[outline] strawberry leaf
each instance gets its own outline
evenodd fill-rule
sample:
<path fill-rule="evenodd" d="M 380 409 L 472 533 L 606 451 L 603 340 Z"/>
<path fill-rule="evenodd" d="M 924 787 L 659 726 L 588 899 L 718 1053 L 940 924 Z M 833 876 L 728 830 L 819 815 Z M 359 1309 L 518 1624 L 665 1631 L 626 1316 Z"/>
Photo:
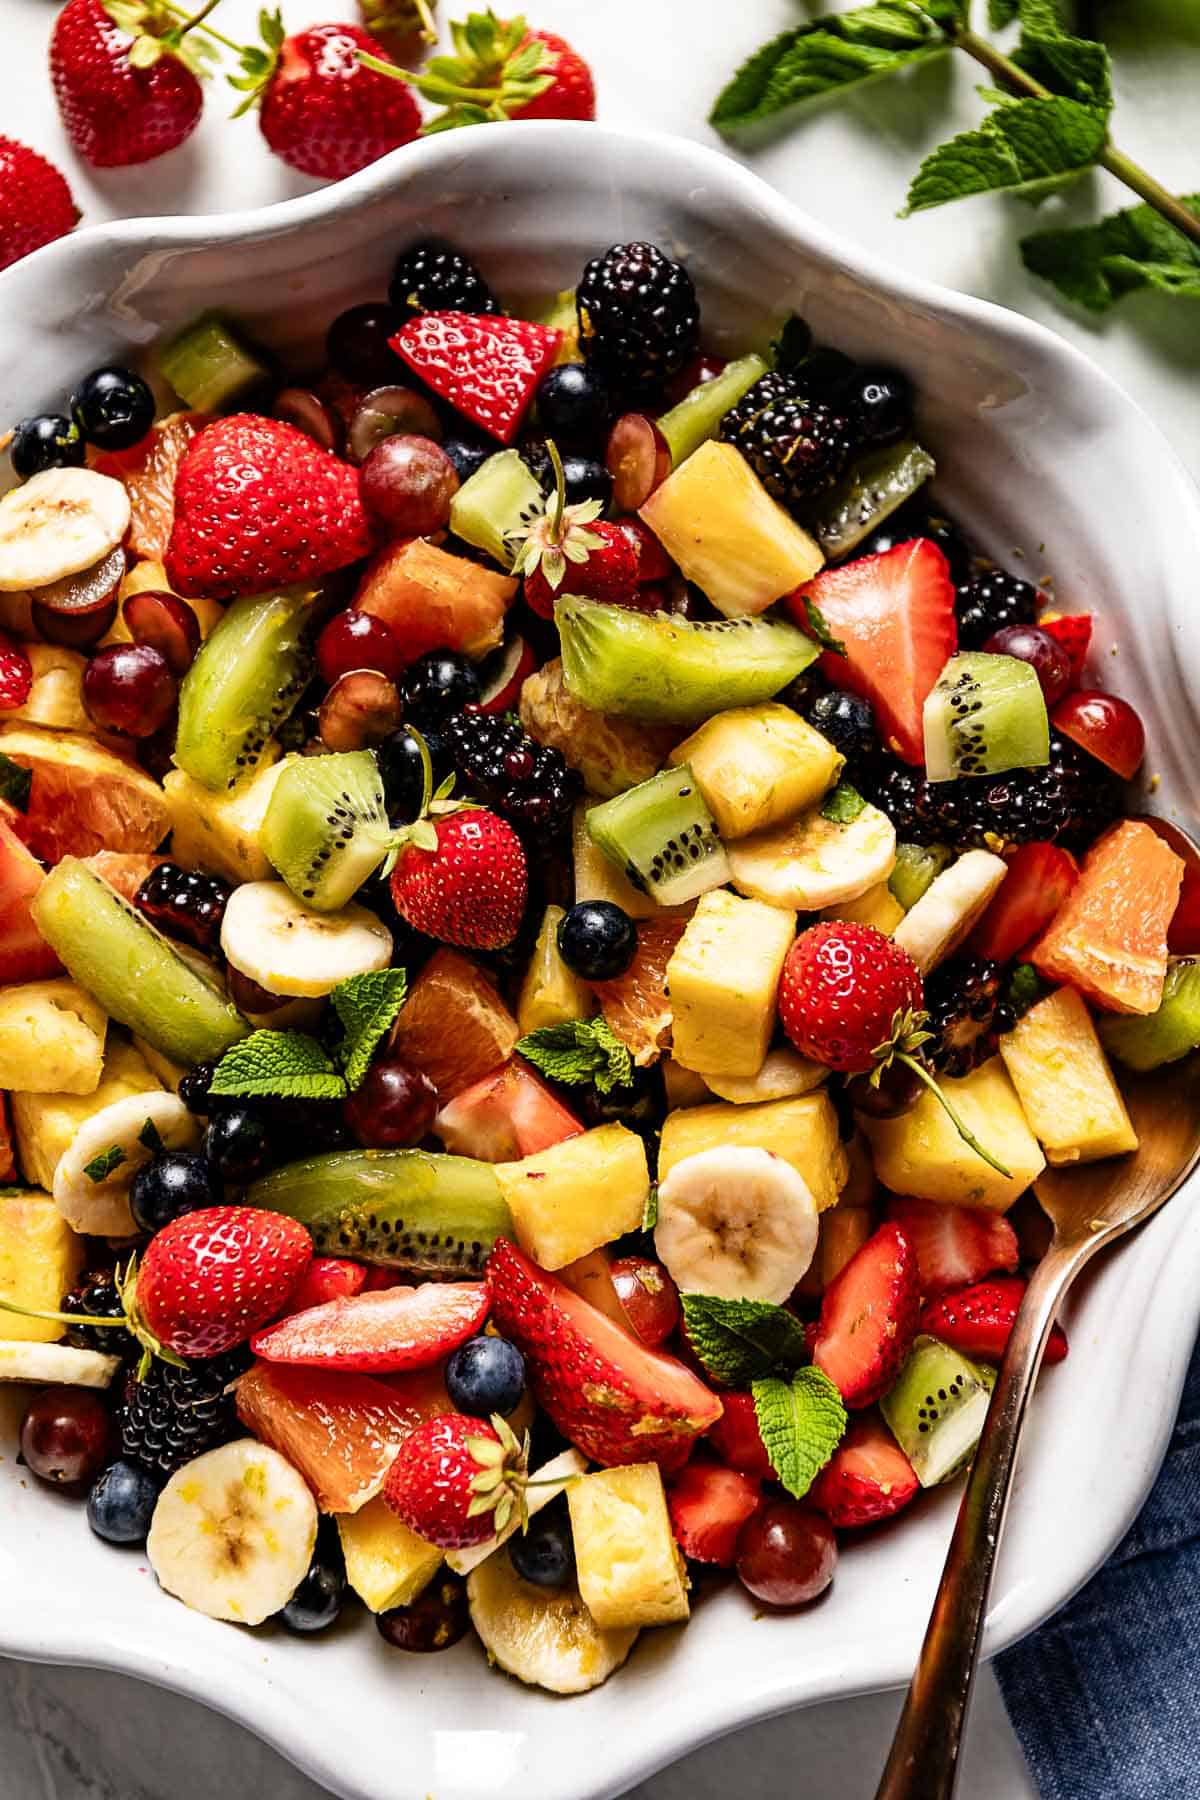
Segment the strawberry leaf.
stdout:
<path fill-rule="evenodd" d="M 265 1029 L 253 1033 L 230 1049 L 218 1064 L 208 1091 L 219 1097 L 267 1096 L 316 1100 L 344 1098 L 348 1086 L 319 1042 L 306 1034 Z"/>
<path fill-rule="evenodd" d="M 799 1320 L 783 1307 L 757 1300 L 731 1300 L 698 1293 L 683 1293 L 681 1299 L 685 1332 L 689 1344 L 710 1375 L 725 1385 L 742 1388 L 777 1371 L 793 1371 L 810 1361 L 804 1330 Z"/>
<path fill-rule="evenodd" d="M 592 1084 L 601 1095 L 608 1095 L 614 1088 L 630 1085 L 633 1071 L 630 1053 L 601 1015 L 592 1019 L 542 1027 L 528 1034 L 517 1043 L 516 1050 L 550 1079 L 568 1085 Z"/>
<path fill-rule="evenodd" d="M 338 1053 L 350 1090 L 357 1089 L 365 1078 L 375 1051 L 391 1028 L 404 1002 L 406 994 L 406 973 L 402 968 L 367 972 L 347 979 L 333 989 L 332 1003 L 346 1035 Z"/>
<path fill-rule="evenodd" d="M 789 1381 L 772 1376 L 754 1381 L 752 1388 L 759 1430 L 767 1455 L 783 1487 L 796 1499 L 804 1497 L 820 1470 L 828 1463 L 846 1430 L 847 1414 L 837 1389 L 822 1371 L 812 1366 L 798 1370 Z"/>

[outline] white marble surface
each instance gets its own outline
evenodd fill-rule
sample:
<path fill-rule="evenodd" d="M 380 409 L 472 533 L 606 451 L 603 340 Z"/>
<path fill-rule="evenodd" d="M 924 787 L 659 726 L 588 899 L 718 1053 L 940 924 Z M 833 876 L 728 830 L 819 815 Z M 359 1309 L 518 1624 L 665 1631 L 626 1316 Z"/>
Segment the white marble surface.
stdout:
<path fill-rule="evenodd" d="M 943 64 L 811 116 L 789 135 L 766 133 L 742 152 L 753 166 L 811 212 L 905 266 L 1027 312 L 1072 338 L 1140 399 L 1200 475 L 1200 339 L 1195 308 L 1139 297 L 1103 326 L 1067 311 L 1023 273 L 1011 246 L 1032 217 L 1023 205 L 1002 199 L 975 201 L 905 222 L 897 218 L 909 171 L 941 136 L 978 118 L 972 70 Z M 273 1800 L 319 1800 L 320 1790 L 256 1740 L 192 1703 L 110 1675 L 0 1663 L 0 1800 Z M 596 69 L 601 115 L 608 123 L 649 125 L 712 141 L 704 114 L 721 80 L 753 46 L 797 19 L 794 0 L 535 0 L 529 17 L 575 41 Z M 44 64 L 52 7 L 44 0 L 3 0 L 5 72 L 0 79 L 2 129 L 44 150 L 67 170 L 88 222 L 123 214 L 195 212 L 270 203 L 313 186 L 269 157 L 252 120 L 228 121 L 226 93 L 214 86 L 202 128 L 182 150 L 140 171 L 85 172 L 70 157 L 54 111 Z M 867 1696 L 777 1721 L 690 1757 L 638 1791 L 638 1800 L 716 1800 L 748 1791 L 765 1800 L 868 1800 L 898 1711 L 897 1696 Z M 1091 10 L 1111 27 L 1118 49 L 1119 143 L 1177 190 L 1200 186 L 1193 133 L 1178 128 L 1193 113 L 1200 74 L 1200 0 L 1140 0 L 1136 8 L 1102 1 Z M 963 1800 L 1034 1800 L 1034 1791 L 991 1675 L 981 1676 L 962 1783 Z M 1091 205 L 1125 204 L 1126 192 L 1102 175 L 1045 215 L 1083 218 Z M 353 0 L 282 0 L 289 27 L 354 12 Z M 220 24 L 230 37 L 249 37 L 257 0 L 223 0 Z M 468 8 L 449 0 L 453 17 Z"/>

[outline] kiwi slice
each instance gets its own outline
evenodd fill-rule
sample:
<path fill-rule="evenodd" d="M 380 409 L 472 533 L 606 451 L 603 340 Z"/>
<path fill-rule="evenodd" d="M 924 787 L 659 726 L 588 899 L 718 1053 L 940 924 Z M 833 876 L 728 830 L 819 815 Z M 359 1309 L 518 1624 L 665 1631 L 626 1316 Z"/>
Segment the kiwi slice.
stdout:
<path fill-rule="evenodd" d="M 767 371 L 767 364 L 759 355 L 750 354 L 729 363 L 718 375 L 692 388 L 681 401 L 658 419 L 657 426 L 666 442 L 671 455 L 672 467 L 676 468 L 716 431 L 722 418 Z"/>
<path fill-rule="evenodd" d="M 1049 729 L 1046 705 L 1033 665 L 1008 656 L 974 652 L 951 656 L 924 704 L 923 719 L 926 774 L 931 782 L 986 775 L 1049 763 Z"/>
<path fill-rule="evenodd" d="M 555 605 L 567 691 L 599 712 L 623 714 L 649 722 L 696 724 L 724 710 L 770 699 L 820 656 L 820 646 L 791 625 L 779 619 L 744 617 L 715 621 L 691 621 L 663 613 L 650 614 L 567 595 Z"/>
<path fill-rule="evenodd" d="M 288 765 L 276 781 L 258 836 L 263 852 L 294 894 L 317 911 L 335 911 L 346 904 L 373 872 L 384 856 L 391 839 L 382 780 L 374 754 L 367 750 L 306 757 Z"/>
<path fill-rule="evenodd" d="M 268 596 L 240 598 L 231 605 L 203 644 L 181 683 L 175 760 L 190 776 L 214 792 L 228 791 L 256 769 L 269 736 L 288 718 L 308 683 L 314 665 L 309 641 L 313 591 L 293 587 Z"/>
<path fill-rule="evenodd" d="M 1185 958 L 1168 966 L 1161 1004 L 1154 1013 L 1144 1016 L 1109 1016 L 1100 1020 L 1100 1036 L 1107 1050 L 1128 1067 L 1140 1071 L 1149 1071 L 1179 1059 L 1200 1046 L 1200 958 Z"/>
<path fill-rule="evenodd" d="M 586 824 L 592 840 L 624 873 L 631 883 L 663 906 L 680 905 L 731 880 L 730 867 L 716 825 L 687 764 L 663 772 L 587 812 Z"/>
<path fill-rule="evenodd" d="M 538 482 L 518 451 L 510 448 L 490 456 L 453 495 L 450 508 L 450 529 L 462 540 L 485 552 L 506 569 L 511 568 L 519 543 L 534 514 L 542 508 L 545 498 Z"/>
<path fill-rule="evenodd" d="M 830 561 L 847 556 L 875 529 L 936 474 L 935 459 L 917 443 L 909 440 L 875 451 L 855 462 L 842 480 L 821 502 L 809 526 Z"/>
<path fill-rule="evenodd" d="M 207 412 L 216 411 L 242 396 L 269 375 L 266 367 L 242 340 L 235 329 L 221 315 L 209 314 L 198 318 L 156 350 L 156 357 L 160 373 L 188 407 Z"/>
<path fill-rule="evenodd" d="M 923 1487 L 931 1487 L 951 1478 L 968 1463 L 981 1433 L 995 1379 L 995 1371 L 972 1362 L 934 1337 L 919 1335 L 895 1385 L 880 1403 L 885 1420 L 910 1462 Z"/>
<path fill-rule="evenodd" d="M 109 1015 L 173 1061 L 188 1066 L 217 1059 L 250 1030 L 219 986 L 181 956 L 174 945 L 118 892 L 75 857 L 66 857 L 47 875 L 30 907 L 38 928 L 76 982 L 94 997 Z"/>
<path fill-rule="evenodd" d="M 908 912 L 927 890 L 935 878 L 953 861 L 954 853 L 947 845 L 935 844 L 926 846 L 910 843 L 899 843 L 896 850 L 896 860 L 888 885 L 893 898 Z"/>
<path fill-rule="evenodd" d="M 305 1159 L 273 1171 L 252 1185 L 245 1198 L 248 1205 L 285 1214 L 308 1227 L 317 1252 L 428 1274 L 480 1276 L 497 1237 L 514 1237 L 511 1217 L 492 1164 L 458 1156 L 403 1149 L 344 1151 Z"/>

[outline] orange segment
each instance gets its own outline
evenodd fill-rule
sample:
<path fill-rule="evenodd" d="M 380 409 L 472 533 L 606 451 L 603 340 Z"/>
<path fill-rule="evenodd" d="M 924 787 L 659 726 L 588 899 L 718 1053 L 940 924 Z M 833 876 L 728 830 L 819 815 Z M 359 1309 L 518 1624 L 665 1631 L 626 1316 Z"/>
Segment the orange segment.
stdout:
<path fill-rule="evenodd" d="M 103 850 L 85 859 L 92 870 L 131 903 L 145 879 L 166 859 L 157 855 Z"/>
<path fill-rule="evenodd" d="M 94 468 L 123 482 L 130 496 L 131 520 L 127 543 L 135 557 L 160 560 L 164 556 L 174 520 L 174 487 L 179 465 L 190 442 L 209 420 L 205 414 L 184 412 L 165 417 L 140 443 L 124 451 L 103 453 L 94 459 Z"/>
<path fill-rule="evenodd" d="M 623 975 L 611 981 L 592 984 L 608 1026 L 626 1045 L 639 1067 L 653 1064 L 667 1044 L 673 1016 L 666 990 L 666 967 L 692 912 L 692 907 L 676 909 L 638 924 L 638 948 L 630 965 Z"/>
<path fill-rule="evenodd" d="M 456 951 L 444 947 L 435 953 L 416 979 L 395 1026 L 392 1043 L 398 1055 L 433 1081 L 442 1102 L 446 1103 L 508 1059 L 519 1037 L 517 1023 L 483 970 Z"/>
<path fill-rule="evenodd" d="M 1178 900 L 1185 864 L 1148 824 L 1126 819 L 1103 837 L 1085 856 L 1078 882 L 1028 956 L 1040 975 L 1052 982 L 1072 986 L 1099 1007 L 1113 1012 L 1145 1015 L 1155 1011 L 1161 1002 L 1168 957 L 1167 931 Z"/>

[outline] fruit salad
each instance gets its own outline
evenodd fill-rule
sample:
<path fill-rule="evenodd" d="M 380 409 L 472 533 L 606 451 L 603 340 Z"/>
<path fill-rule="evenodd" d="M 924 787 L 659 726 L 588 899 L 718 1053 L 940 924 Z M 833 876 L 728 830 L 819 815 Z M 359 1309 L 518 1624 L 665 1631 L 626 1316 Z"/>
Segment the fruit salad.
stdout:
<path fill-rule="evenodd" d="M 209 312 L 157 346 L 144 370 L 105 366 L 8 435 L 13 480 L 0 515 L 0 1379 L 33 1384 L 19 1442 L 28 1471 L 77 1495 L 98 1539 L 144 1548 L 163 1592 L 213 1618 L 316 1635 L 353 1606 L 399 1651 L 434 1653 L 473 1633 L 498 1671 L 561 1694 L 592 1689 L 625 1662 L 641 1632 L 684 1623 L 704 1586 L 726 1578 L 754 1609 L 806 1607 L 833 1582 L 842 1535 L 886 1521 L 965 1468 L 1046 1226 L 1033 1192 L 1044 1166 L 1131 1154 L 1138 1144 L 1120 1084 L 1200 1046 L 1200 880 L 1172 831 L 1130 795 L 1145 739 L 1133 707 L 1091 683 L 1089 613 L 986 558 L 935 500 L 936 462 L 902 371 L 855 362 L 787 318 L 730 361 L 710 353 L 690 272 L 651 243 L 601 248 L 571 290 L 518 314 L 459 248 L 425 240 L 400 253 L 387 295 L 341 312 L 306 365 L 285 370 L 239 321 Z"/>

